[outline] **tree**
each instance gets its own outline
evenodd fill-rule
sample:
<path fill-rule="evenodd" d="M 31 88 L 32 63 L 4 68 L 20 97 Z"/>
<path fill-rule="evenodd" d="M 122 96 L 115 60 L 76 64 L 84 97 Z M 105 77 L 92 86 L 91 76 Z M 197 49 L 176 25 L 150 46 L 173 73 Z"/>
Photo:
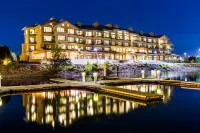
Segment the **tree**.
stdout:
<path fill-rule="evenodd" d="M 62 70 L 66 70 L 69 66 L 72 66 L 71 60 L 68 58 L 66 58 L 66 56 L 62 54 L 62 50 L 61 46 L 60 46 L 56 44 L 57 45 L 52 45 L 51 49 L 52 53 L 52 58 L 50 60 L 50 67 L 49 67 L 51 72 L 55 73 Z"/>
<path fill-rule="evenodd" d="M 139 34 L 143 35 L 145 33 L 142 31 L 140 31 Z"/>
<path fill-rule="evenodd" d="M 153 37 L 154 36 L 156 35 L 152 32 L 150 32 L 149 35 Z"/>
<path fill-rule="evenodd" d="M 131 27 L 128 28 L 129 31 L 133 32 L 133 28 Z"/>
<path fill-rule="evenodd" d="M 119 27 L 116 23 L 113 27 L 117 29 L 118 27 L 119 29 Z"/>
<path fill-rule="evenodd" d="M 99 23 L 97 21 L 93 23 L 93 27 L 97 28 L 99 25 Z"/>
<path fill-rule="evenodd" d="M 107 27 L 112 28 L 112 24 L 106 24 Z"/>
<path fill-rule="evenodd" d="M 82 25 L 80 21 L 79 22 L 78 20 L 77 25 L 81 27 Z"/>

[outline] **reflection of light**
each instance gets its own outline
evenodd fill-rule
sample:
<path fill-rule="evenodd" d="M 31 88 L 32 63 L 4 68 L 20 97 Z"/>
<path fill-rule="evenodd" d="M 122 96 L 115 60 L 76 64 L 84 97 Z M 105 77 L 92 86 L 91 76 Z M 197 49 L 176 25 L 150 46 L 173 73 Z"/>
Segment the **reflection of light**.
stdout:
<path fill-rule="evenodd" d="M 161 90 L 159 88 L 157 91 L 158 94 L 161 94 Z"/>
<path fill-rule="evenodd" d="M 84 97 L 86 97 L 86 93 L 84 93 L 86 92 L 82 93 L 82 97 L 86 98 Z"/>
<path fill-rule="evenodd" d="M 59 117 L 60 124 L 61 122 L 62 124 L 65 119 L 66 121 L 66 115 L 65 114 L 60 114 Z"/>
<path fill-rule="evenodd" d="M 3 102 L 2 104 L 2 100 L 0 96 L 0 106 L 2 106 Z"/>
<path fill-rule="evenodd" d="M 77 108 L 80 109 L 80 103 L 78 101 L 77 106 Z"/>
<path fill-rule="evenodd" d="M 98 101 L 98 94 L 94 94 L 94 99 L 93 97 L 94 101 Z"/>
<path fill-rule="evenodd" d="M 32 103 L 35 104 L 35 96 L 33 96 L 32 99 Z"/>
<path fill-rule="evenodd" d="M 55 127 L 55 123 L 56 122 L 52 121 L 52 127 Z"/>
<path fill-rule="evenodd" d="M 75 119 L 76 118 L 76 114 L 74 110 L 72 112 L 72 118 Z"/>
<path fill-rule="evenodd" d="M 66 98 L 61 98 L 60 100 L 61 104 L 66 104 L 67 101 Z"/>
<path fill-rule="evenodd" d="M 35 110 L 35 105 L 32 105 L 31 108 L 31 109 L 32 114 Z"/>
<path fill-rule="evenodd" d="M 187 81 L 187 77 L 185 77 L 185 81 Z"/>
<path fill-rule="evenodd" d="M 33 113 L 31 118 L 33 122 L 34 121 L 36 120 L 36 113 Z"/>
<path fill-rule="evenodd" d="M 90 106 L 94 105 L 93 104 L 92 98 L 91 100 L 90 98 L 89 105 Z"/>
<path fill-rule="evenodd" d="M 53 116 L 48 114 L 46 117 L 46 123 L 51 123 L 49 122 L 53 121 Z"/>
<path fill-rule="evenodd" d="M 145 92 L 145 88 L 143 87 L 141 87 L 141 92 Z"/>
<path fill-rule="evenodd" d="M 53 113 L 53 109 L 52 105 L 47 105 L 46 110 L 45 109 L 46 114 L 49 113 Z"/>

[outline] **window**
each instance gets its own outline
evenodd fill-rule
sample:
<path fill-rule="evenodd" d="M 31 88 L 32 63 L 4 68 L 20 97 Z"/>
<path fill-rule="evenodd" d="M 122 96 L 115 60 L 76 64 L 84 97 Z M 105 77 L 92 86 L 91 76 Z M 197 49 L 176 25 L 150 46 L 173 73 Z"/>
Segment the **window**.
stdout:
<path fill-rule="evenodd" d="M 110 51 L 110 48 L 104 48 L 105 51 Z"/>
<path fill-rule="evenodd" d="M 74 34 L 74 29 L 68 29 L 68 34 Z"/>
<path fill-rule="evenodd" d="M 152 39 L 148 39 L 148 42 L 151 43 L 152 41 Z"/>
<path fill-rule="evenodd" d="M 152 41 L 155 43 L 158 41 L 155 39 Z"/>
<path fill-rule="evenodd" d="M 68 49 L 78 49 L 78 46 L 68 46 Z"/>
<path fill-rule="evenodd" d="M 128 32 L 124 32 L 124 40 L 129 40 L 129 33 Z"/>
<path fill-rule="evenodd" d="M 162 49 L 164 47 L 160 45 L 159 47 Z"/>
<path fill-rule="evenodd" d="M 30 50 L 32 51 L 36 49 L 35 48 L 34 46 L 30 46 Z"/>
<path fill-rule="evenodd" d="M 74 42 L 75 40 L 76 39 L 72 37 L 68 37 L 68 42 Z"/>
<path fill-rule="evenodd" d="M 50 27 L 44 27 L 44 32 L 52 32 L 52 28 Z"/>
<path fill-rule="evenodd" d="M 77 35 L 83 35 L 83 31 L 78 30 L 77 33 Z"/>
<path fill-rule="evenodd" d="M 30 34 L 35 34 L 34 29 L 30 29 Z"/>
<path fill-rule="evenodd" d="M 58 35 L 58 40 L 65 40 L 65 36 Z"/>
<path fill-rule="evenodd" d="M 102 35 L 102 33 L 100 32 L 96 32 L 96 36 L 99 37 L 103 36 Z"/>
<path fill-rule="evenodd" d="M 115 33 L 111 33 L 111 38 L 114 39 L 115 39 Z"/>
<path fill-rule="evenodd" d="M 148 53 L 152 53 L 152 50 L 148 50 Z"/>
<path fill-rule="evenodd" d="M 82 44 L 84 42 L 83 39 L 79 38 L 76 38 L 76 43 L 81 43 Z"/>
<path fill-rule="evenodd" d="M 108 31 L 104 31 L 104 36 L 105 38 L 109 38 L 109 32 Z"/>
<path fill-rule="evenodd" d="M 118 46 L 122 46 L 122 42 L 118 42 Z"/>
<path fill-rule="evenodd" d="M 101 40 L 96 40 L 96 44 L 101 44 Z"/>
<path fill-rule="evenodd" d="M 59 47 L 62 49 L 66 49 L 66 45 L 64 44 L 58 44 L 58 48 Z"/>
<path fill-rule="evenodd" d="M 156 47 L 156 45 L 153 45 L 154 50 Z"/>
<path fill-rule="evenodd" d="M 51 47 L 51 45 L 46 45 L 46 48 L 50 49 Z"/>
<path fill-rule="evenodd" d="M 86 47 L 86 50 L 92 50 L 92 47 Z"/>
<path fill-rule="evenodd" d="M 86 44 L 92 44 L 92 40 L 90 39 L 86 39 Z"/>
<path fill-rule="evenodd" d="M 44 41 L 52 41 L 52 36 L 44 36 Z"/>
<path fill-rule="evenodd" d="M 92 31 L 87 31 L 86 34 L 86 36 L 92 36 Z"/>
<path fill-rule="evenodd" d="M 109 45 L 109 41 L 107 40 L 105 40 L 104 43 L 104 45 Z"/>
<path fill-rule="evenodd" d="M 142 44 L 140 43 L 139 42 L 138 47 L 142 47 Z"/>
<path fill-rule="evenodd" d="M 123 36 L 122 31 L 118 31 L 117 34 L 118 32 L 118 39 L 123 39 Z"/>
<path fill-rule="evenodd" d="M 147 39 L 145 38 L 143 38 L 143 40 L 145 43 Z"/>
<path fill-rule="evenodd" d="M 34 43 L 35 41 L 35 40 L 32 36 L 30 39 L 30 43 Z"/>
<path fill-rule="evenodd" d="M 64 32 L 64 28 L 58 27 L 57 30 L 57 32 Z"/>
<path fill-rule="evenodd" d="M 152 46 L 150 45 L 148 45 L 148 48 L 152 48 Z"/>
<path fill-rule="evenodd" d="M 124 43 L 124 46 L 129 46 L 129 43 L 125 42 L 127 43 Z"/>
<path fill-rule="evenodd" d="M 115 41 L 111 41 L 113 42 L 110 44 L 115 45 Z"/>

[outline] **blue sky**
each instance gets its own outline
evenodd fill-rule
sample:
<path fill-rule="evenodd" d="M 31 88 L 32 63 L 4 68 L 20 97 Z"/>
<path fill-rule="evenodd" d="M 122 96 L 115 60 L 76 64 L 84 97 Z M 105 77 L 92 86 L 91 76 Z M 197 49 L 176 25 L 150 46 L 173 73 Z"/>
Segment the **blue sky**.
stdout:
<path fill-rule="evenodd" d="M 135 31 L 153 32 L 157 34 L 166 34 L 171 40 L 175 47 L 175 51 L 174 52 L 181 55 L 186 51 L 190 55 L 194 54 L 200 47 L 200 11 L 199 4 L 200 6 L 200 1 L 196 0 L 118 0 L 120 1 L 112 0 L 55 0 L 7 0 L 5 1 L 1 1 L 0 6 L 0 30 L 1 28 L 0 37 L 0 44 L 7 45 L 14 51 L 20 54 L 21 52 L 21 45 L 24 41 L 22 28 L 27 25 L 31 25 L 37 23 L 42 23 L 47 21 L 53 16 L 59 20 L 62 18 L 71 22 L 75 23 L 79 21 L 84 24 L 91 24 L 95 21 L 97 21 L 101 24 L 105 24 L 109 23 L 116 24 L 123 28 L 133 27 Z"/>

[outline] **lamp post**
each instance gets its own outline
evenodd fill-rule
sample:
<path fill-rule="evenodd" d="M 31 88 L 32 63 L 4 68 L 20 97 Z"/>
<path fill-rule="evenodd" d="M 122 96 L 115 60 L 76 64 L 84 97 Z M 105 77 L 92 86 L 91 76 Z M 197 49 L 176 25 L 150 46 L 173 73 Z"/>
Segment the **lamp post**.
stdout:
<path fill-rule="evenodd" d="M 145 70 L 141 70 L 142 78 L 146 77 L 145 76 Z"/>
<path fill-rule="evenodd" d="M 85 80 L 86 72 L 82 72 L 82 81 L 84 84 Z"/>
<path fill-rule="evenodd" d="M 187 54 L 188 53 L 184 53 L 185 58 Z"/>
<path fill-rule="evenodd" d="M 98 73 L 96 72 L 93 73 L 94 80 L 94 84 L 97 84 L 97 81 Z"/>

